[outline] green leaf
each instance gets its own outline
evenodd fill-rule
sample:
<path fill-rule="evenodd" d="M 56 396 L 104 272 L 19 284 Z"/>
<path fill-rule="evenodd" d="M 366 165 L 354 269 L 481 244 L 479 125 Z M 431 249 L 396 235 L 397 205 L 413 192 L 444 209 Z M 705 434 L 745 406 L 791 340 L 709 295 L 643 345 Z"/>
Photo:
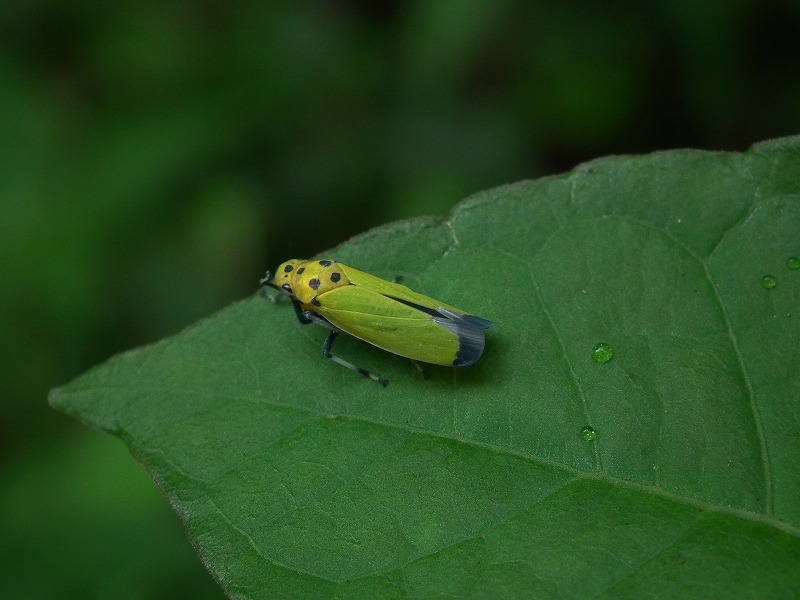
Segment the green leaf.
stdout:
<path fill-rule="evenodd" d="M 385 389 L 321 357 L 322 328 L 297 324 L 291 307 L 256 294 L 166 341 L 116 357 L 50 395 L 54 406 L 121 437 L 154 478 L 184 522 L 194 545 L 228 594 L 240 598 L 305 597 L 794 597 L 800 587 L 800 466 L 796 447 L 800 415 L 800 272 L 787 269 L 786 259 L 800 254 L 800 137 L 763 143 L 742 154 L 680 151 L 596 160 L 565 175 L 493 189 L 464 201 L 447 220 L 423 219 L 396 223 L 366 233 L 326 255 L 387 278 L 401 273 L 410 287 L 494 321 L 483 360 L 468 370 L 429 367 L 425 382 L 407 361 L 347 337 L 337 347 L 338 354 L 391 380 Z M 601 341 L 613 350 L 612 361 L 593 362 L 592 350 Z M 588 425 L 596 431 L 595 441 L 584 441 L 580 430 Z M 771 290 L 760 283 L 767 273 L 778 281 Z"/>

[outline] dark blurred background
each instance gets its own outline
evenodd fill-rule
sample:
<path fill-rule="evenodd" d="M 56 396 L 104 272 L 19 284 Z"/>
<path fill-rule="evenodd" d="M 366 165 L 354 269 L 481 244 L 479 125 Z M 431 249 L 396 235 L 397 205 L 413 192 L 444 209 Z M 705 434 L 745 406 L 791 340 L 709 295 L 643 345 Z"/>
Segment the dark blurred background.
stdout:
<path fill-rule="evenodd" d="M 505 183 L 562 172 L 592 157 L 684 147 L 741 151 L 756 141 L 800 132 L 800 3 L 757 0 L 665 0 L 647 3 L 540 0 L 328 1 L 5 0 L 0 11 L 0 323 L 3 337 L 0 378 L 0 598 L 218 598 L 222 595 L 195 557 L 176 517 L 119 441 L 90 431 L 46 406 L 46 392 L 117 352 L 164 337 L 254 291 L 261 273 L 290 256 L 310 257 L 380 223 L 421 214 L 443 215 L 464 196 Z"/>

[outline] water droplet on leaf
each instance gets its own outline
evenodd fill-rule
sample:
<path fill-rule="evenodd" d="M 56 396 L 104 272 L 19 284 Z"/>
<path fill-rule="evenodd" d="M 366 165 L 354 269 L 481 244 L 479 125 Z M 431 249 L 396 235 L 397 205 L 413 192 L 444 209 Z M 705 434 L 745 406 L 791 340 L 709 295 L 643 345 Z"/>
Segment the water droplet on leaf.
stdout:
<path fill-rule="evenodd" d="M 768 289 L 774 289 L 777 285 L 777 279 L 772 275 L 767 274 L 763 276 L 761 280 L 761 284 L 763 288 Z"/>
<path fill-rule="evenodd" d="M 603 364 L 609 362 L 613 357 L 613 350 L 611 346 L 607 343 L 601 342 L 596 345 L 593 349 L 592 354 L 592 358 L 595 362 L 599 364 Z"/>
<path fill-rule="evenodd" d="M 593 442 L 596 438 L 596 432 L 592 427 L 587 425 L 582 428 L 580 434 L 582 440 L 588 442 Z"/>

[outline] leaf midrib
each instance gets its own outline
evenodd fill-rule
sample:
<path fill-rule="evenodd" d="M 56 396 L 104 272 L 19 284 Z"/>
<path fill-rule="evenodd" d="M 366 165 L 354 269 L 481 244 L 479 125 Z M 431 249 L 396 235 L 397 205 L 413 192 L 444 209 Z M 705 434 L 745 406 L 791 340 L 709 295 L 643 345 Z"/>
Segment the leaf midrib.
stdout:
<path fill-rule="evenodd" d="M 214 393 L 210 394 L 207 390 L 197 391 L 181 388 L 180 393 L 197 397 L 207 397 L 211 396 L 229 401 L 259 403 L 279 410 L 303 412 L 324 419 L 333 418 L 406 432 L 415 435 L 456 442 L 478 449 L 487 450 L 503 456 L 515 457 L 537 465 L 547 467 L 572 475 L 571 481 L 593 481 L 647 494 L 711 513 L 728 515 L 752 522 L 762 523 L 800 539 L 800 528 L 765 514 L 732 507 L 713 504 L 687 496 L 670 492 L 656 487 L 611 476 L 604 472 L 587 472 L 570 466 L 506 447 L 461 436 L 414 427 L 405 424 L 383 421 L 359 415 L 345 414 L 335 414 L 313 408 L 281 403 L 274 400 L 229 394 Z M 116 393 L 122 391 L 129 393 L 131 388 L 124 386 L 104 386 L 89 387 L 69 393 L 74 396 L 92 393 Z M 176 393 L 175 389 L 136 387 L 137 391 L 147 393 Z M 134 437 L 119 423 L 119 429 L 115 433 Z M 187 477 L 202 481 L 201 477 L 183 473 Z"/>

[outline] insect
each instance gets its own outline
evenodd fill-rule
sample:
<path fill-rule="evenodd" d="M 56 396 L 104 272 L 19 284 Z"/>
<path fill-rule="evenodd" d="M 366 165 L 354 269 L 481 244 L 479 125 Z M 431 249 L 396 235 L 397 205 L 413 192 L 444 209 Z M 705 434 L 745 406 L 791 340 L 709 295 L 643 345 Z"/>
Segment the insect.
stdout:
<path fill-rule="evenodd" d="M 291 299 L 300 324 L 316 323 L 331 330 L 322 348 L 322 355 L 385 386 L 388 381 L 332 354 L 333 345 L 338 335 L 344 332 L 385 350 L 412 360 L 441 365 L 464 367 L 475 364 L 483 353 L 485 341 L 484 333 L 493 323 L 413 291 L 398 283 L 390 282 L 334 261 L 292 259 L 281 264 L 274 275 L 268 271 L 260 283 L 274 288 Z"/>

